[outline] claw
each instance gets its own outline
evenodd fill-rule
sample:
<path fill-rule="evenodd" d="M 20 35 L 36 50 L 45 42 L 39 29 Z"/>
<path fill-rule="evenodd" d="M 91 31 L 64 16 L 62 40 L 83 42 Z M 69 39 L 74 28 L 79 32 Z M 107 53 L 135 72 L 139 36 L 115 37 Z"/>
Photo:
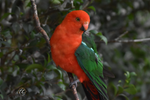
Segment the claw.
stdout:
<path fill-rule="evenodd" d="M 71 82 L 69 86 L 70 86 L 71 89 L 74 84 L 76 88 L 77 87 L 77 83 L 80 81 L 78 79 L 76 80 L 72 82 Z"/>

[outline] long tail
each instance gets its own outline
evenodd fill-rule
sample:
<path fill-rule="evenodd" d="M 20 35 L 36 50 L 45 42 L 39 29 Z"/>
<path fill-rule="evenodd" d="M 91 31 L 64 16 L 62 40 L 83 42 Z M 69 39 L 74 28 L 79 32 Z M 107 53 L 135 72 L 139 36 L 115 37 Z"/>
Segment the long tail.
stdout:
<path fill-rule="evenodd" d="M 104 98 L 100 95 L 95 87 L 92 83 L 91 81 L 87 82 L 83 82 L 82 85 L 88 100 L 104 100 Z"/>

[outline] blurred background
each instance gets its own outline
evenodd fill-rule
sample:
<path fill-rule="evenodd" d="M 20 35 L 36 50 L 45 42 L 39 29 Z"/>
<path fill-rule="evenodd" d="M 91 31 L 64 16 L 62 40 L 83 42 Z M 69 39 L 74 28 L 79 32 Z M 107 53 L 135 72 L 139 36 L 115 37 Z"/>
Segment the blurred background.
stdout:
<path fill-rule="evenodd" d="M 106 79 L 107 84 L 108 88 L 108 93 L 110 100 L 150 100 L 150 72 L 150 28 L 150 0 L 36 0 L 37 5 L 37 9 L 41 25 L 47 33 L 50 38 L 52 34 L 57 25 L 59 25 L 68 12 L 75 10 L 84 9 L 90 16 L 91 20 L 90 25 L 88 30 L 83 37 L 83 40 L 99 54 L 103 62 L 104 66 L 108 68 L 115 76 L 115 78 L 110 78 Z M 69 87 L 69 81 L 67 73 L 60 68 L 57 68 L 51 58 L 50 49 L 42 35 L 36 29 L 33 17 L 33 13 L 31 4 L 30 0 L 0 0 L 0 100 L 75 100 L 74 96 L 71 89 Z M 79 82 L 77 89 L 80 100 L 87 100 L 82 87 Z"/>

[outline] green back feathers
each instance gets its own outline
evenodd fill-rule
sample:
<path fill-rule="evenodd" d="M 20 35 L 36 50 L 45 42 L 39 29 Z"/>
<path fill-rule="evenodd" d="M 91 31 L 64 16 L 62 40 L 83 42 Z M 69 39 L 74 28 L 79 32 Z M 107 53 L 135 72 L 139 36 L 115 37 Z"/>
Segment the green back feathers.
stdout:
<path fill-rule="evenodd" d="M 75 55 L 77 58 L 78 62 L 80 66 L 84 71 L 91 81 L 96 88 L 103 99 L 101 100 L 108 100 L 107 91 L 107 87 L 104 80 L 103 75 L 103 66 L 101 62 L 100 57 L 95 53 L 93 49 L 89 48 L 83 41 L 77 50 L 76 49 Z"/>
<path fill-rule="evenodd" d="M 86 34 L 82 34 L 82 39 L 86 44 L 87 46 L 93 49 L 96 54 L 97 52 L 97 50 L 96 45 L 94 39 L 96 38 L 91 34 L 90 33 L 88 37 Z"/>

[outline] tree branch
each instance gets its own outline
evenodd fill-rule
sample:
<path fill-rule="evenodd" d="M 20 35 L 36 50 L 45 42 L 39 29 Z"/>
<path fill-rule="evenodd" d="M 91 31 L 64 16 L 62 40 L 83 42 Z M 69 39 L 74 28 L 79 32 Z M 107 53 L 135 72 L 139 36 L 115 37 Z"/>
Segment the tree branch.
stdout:
<path fill-rule="evenodd" d="M 74 3 L 73 5 L 74 0 L 71 0 L 71 4 L 72 8 L 75 8 Z"/>
<path fill-rule="evenodd" d="M 117 39 L 113 40 L 109 40 L 108 43 L 131 43 L 144 42 L 150 41 L 150 38 L 143 38 L 145 39 L 140 39 L 128 40 L 115 40 Z M 97 43 L 105 43 L 102 41 L 94 41 Z"/>
<path fill-rule="evenodd" d="M 82 10 L 85 10 L 89 4 L 90 4 L 91 0 L 88 0 L 87 2 L 83 4 Z"/>
<path fill-rule="evenodd" d="M 42 33 L 43 37 L 45 38 L 46 42 L 49 46 L 50 48 L 49 38 L 46 32 L 40 25 L 40 23 L 37 11 L 36 4 L 35 5 L 35 0 L 30 0 L 32 5 L 33 11 L 33 17 L 35 21 L 36 27 L 39 32 Z"/>
<path fill-rule="evenodd" d="M 35 1 L 36 0 L 30 0 L 32 5 L 33 11 L 33 17 L 35 21 L 36 27 L 39 32 L 42 33 L 42 34 L 45 39 L 47 44 L 48 44 L 48 45 L 50 49 L 50 45 L 49 38 L 46 32 L 40 25 L 40 23 L 38 15 L 36 6 Z M 79 100 L 79 97 L 78 97 L 75 85 L 72 86 L 73 93 L 76 99 L 77 100 Z M 73 82 L 74 81 L 73 77 L 71 73 L 68 73 L 69 78 L 70 82 Z"/>
<path fill-rule="evenodd" d="M 126 43 L 131 43 L 144 42 L 150 41 L 150 38 L 143 38 L 145 39 L 140 39 L 128 40 L 118 40 L 110 41 L 108 42 L 113 42 Z"/>
<path fill-rule="evenodd" d="M 79 100 L 79 98 L 77 94 L 76 87 L 74 84 L 71 88 L 72 88 L 73 92 L 74 95 L 76 100 Z M 70 82 L 70 83 L 74 81 L 73 78 L 73 77 L 72 73 L 68 73 L 69 78 Z"/>
<path fill-rule="evenodd" d="M 122 37 L 128 33 L 128 31 L 125 32 L 115 39 L 116 40 L 118 40 Z"/>

